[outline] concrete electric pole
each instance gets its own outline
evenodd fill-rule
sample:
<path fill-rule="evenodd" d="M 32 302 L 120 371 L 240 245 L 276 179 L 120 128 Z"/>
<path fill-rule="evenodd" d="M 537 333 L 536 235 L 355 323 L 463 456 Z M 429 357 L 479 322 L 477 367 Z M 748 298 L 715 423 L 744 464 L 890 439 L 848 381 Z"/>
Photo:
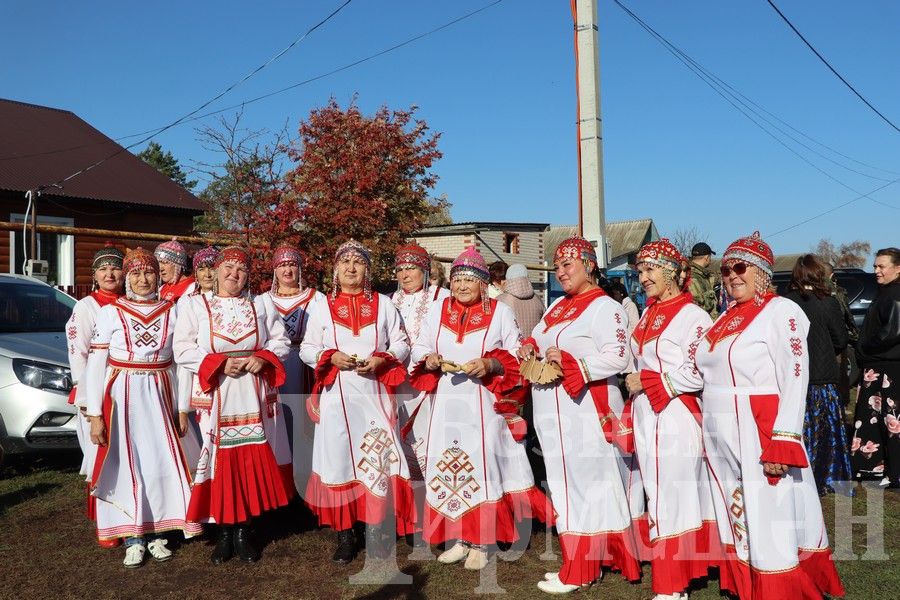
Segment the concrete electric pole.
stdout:
<path fill-rule="evenodd" d="M 603 183 L 602 127 L 600 104 L 600 75 L 597 0 L 575 0 L 575 34 L 578 101 L 579 163 L 579 228 L 582 235 L 596 246 L 599 268 L 606 268 L 608 260 Z"/>

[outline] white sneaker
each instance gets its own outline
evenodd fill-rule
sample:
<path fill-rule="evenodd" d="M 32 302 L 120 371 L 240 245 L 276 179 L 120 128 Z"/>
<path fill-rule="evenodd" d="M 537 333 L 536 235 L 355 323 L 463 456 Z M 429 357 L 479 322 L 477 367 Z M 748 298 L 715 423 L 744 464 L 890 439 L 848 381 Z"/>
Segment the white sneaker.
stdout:
<path fill-rule="evenodd" d="M 172 551 L 166 548 L 167 540 L 158 538 L 151 541 L 147 547 L 152 557 L 157 561 L 162 562 L 171 559 L 173 555 Z"/>
<path fill-rule="evenodd" d="M 445 551 L 438 556 L 438 561 L 444 564 L 452 564 L 460 561 L 466 558 L 469 554 L 470 548 L 461 542 L 456 542 L 450 549 Z"/>
<path fill-rule="evenodd" d="M 471 548 L 465 561 L 464 568 L 468 570 L 483 570 L 488 563 L 488 553 L 484 550 L 475 548 Z"/>
<path fill-rule="evenodd" d="M 554 576 L 547 580 L 538 582 L 537 587 L 544 592 L 551 594 L 566 594 L 571 593 L 581 588 L 582 586 L 571 584 L 566 584 L 560 581 L 558 574 L 553 574 Z"/>
<path fill-rule="evenodd" d="M 890 485 L 890 479 L 889 477 L 885 477 L 877 484 L 881 487 L 886 487 Z"/>
<path fill-rule="evenodd" d="M 544 575 L 544 580 L 550 580 L 554 578 L 558 578 L 558 572 L 546 572 Z"/>
<path fill-rule="evenodd" d="M 142 566 L 145 552 L 145 546 L 142 544 L 135 544 L 127 547 L 123 564 L 126 568 L 136 568 Z"/>

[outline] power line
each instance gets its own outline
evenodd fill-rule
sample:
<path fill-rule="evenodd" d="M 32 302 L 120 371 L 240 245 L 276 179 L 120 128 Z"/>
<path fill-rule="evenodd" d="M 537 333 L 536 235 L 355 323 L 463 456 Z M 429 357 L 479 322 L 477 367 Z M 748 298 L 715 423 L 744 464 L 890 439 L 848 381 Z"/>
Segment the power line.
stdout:
<path fill-rule="evenodd" d="M 838 206 L 813 216 L 799 223 L 770 235 L 777 235 L 818 218 L 861 199 L 866 198 L 876 203 L 895 210 L 900 210 L 896 207 L 876 199 L 870 195 L 899 181 L 900 179 L 888 181 L 883 185 L 866 194 L 861 193 L 817 166 L 788 145 L 760 123 L 748 112 L 750 112 L 797 143 L 797 140 L 770 122 L 726 89 L 717 87 L 717 81 L 721 81 L 698 63 L 659 33 L 618 0 L 613 0 L 616 4 L 690 70 L 737 110 L 768 135 L 809 165 L 840 185 L 857 194 L 855 198 Z M 744 109 L 737 104 L 743 104 L 749 111 Z M 800 144 L 807 148 L 806 144 Z"/>
<path fill-rule="evenodd" d="M 896 125 L 877 109 L 850 84 L 822 55 L 803 35 L 779 9 L 772 0 L 767 0 L 768 3 L 793 31 L 830 71 L 864 103 L 883 120 L 895 130 L 900 132 L 900 128 Z"/>
<path fill-rule="evenodd" d="M 759 122 L 761 121 L 798 145 L 834 164 L 851 172 L 876 180 L 886 182 L 890 180 L 868 174 L 843 164 L 812 148 L 774 123 L 766 115 L 771 117 L 809 140 L 855 163 L 894 175 L 900 175 L 899 173 L 876 167 L 852 158 L 813 138 L 778 117 L 717 76 L 657 31 L 627 7 L 617 0 L 616 4 L 648 33 L 713 90 L 764 132 L 799 158 L 828 177 L 834 179 L 831 175 L 801 155 Z M 841 185 L 846 185 L 836 179 Z"/>
<path fill-rule="evenodd" d="M 329 21 L 348 5 L 353 0 L 345 0 L 341 5 L 324 18 L 310 28 L 285 48 L 245 75 L 239 80 L 231 84 L 218 94 L 188 113 L 156 131 L 151 135 L 125 147 L 122 147 L 105 157 L 52 184 L 43 185 L 38 188 L 38 192 L 51 187 L 60 187 L 64 183 L 95 168 L 114 157 L 136 146 L 148 141 L 157 135 L 183 122 L 221 98 L 236 87 L 254 76 L 273 62 L 277 60 L 291 49 L 303 41 L 313 32 Z"/>
<path fill-rule="evenodd" d="M 181 124 L 198 120 L 245 106 L 317 81 L 347 70 L 385 55 L 432 35 L 470 18 L 504 1 L 494 0 L 493 2 L 471 11 L 439 26 L 352 62 L 285 87 L 241 102 L 224 108 L 187 118 Z M 20 159 L 62 153 L 91 146 L 97 144 L 85 144 L 40 152 L 27 155 L 5 156 L 0 157 L 0 161 Z M 114 138 L 116 142 L 153 133 L 155 135 L 163 131 L 162 126 L 144 131 Z"/>

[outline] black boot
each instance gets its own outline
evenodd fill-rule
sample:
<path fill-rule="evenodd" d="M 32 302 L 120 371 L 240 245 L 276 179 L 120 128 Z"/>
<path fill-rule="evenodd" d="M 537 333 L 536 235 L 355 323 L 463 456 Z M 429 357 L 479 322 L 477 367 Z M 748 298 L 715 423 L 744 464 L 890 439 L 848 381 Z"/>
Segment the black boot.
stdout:
<path fill-rule="evenodd" d="M 260 558 L 260 553 L 254 542 L 252 529 L 248 523 L 236 526 L 234 541 L 234 550 L 240 560 L 248 563 L 257 562 Z"/>
<path fill-rule="evenodd" d="M 233 545 L 234 531 L 232 525 L 220 525 L 219 528 L 217 543 L 211 557 L 211 561 L 215 564 L 221 564 L 230 560 L 233 554 Z"/>
<path fill-rule="evenodd" d="M 337 537 L 338 544 L 332 558 L 333 562 L 344 565 L 351 563 L 357 554 L 357 546 L 355 534 L 352 528 L 344 530 L 338 532 Z"/>

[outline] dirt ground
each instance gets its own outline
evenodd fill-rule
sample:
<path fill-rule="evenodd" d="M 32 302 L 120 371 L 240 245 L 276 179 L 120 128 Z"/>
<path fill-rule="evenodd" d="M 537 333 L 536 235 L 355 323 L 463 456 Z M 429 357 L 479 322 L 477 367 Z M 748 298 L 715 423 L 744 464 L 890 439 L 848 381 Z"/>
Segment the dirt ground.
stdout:
<path fill-rule="evenodd" d="M 0 598 L 24 600 L 51 598 L 280 598 L 469 598 L 479 594 L 534 598 L 547 597 L 534 586 L 545 572 L 558 570 L 560 554 L 555 537 L 539 530 L 533 534 L 529 548 L 514 561 L 498 559 L 493 576 L 490 565 L 483 575 L 464 570 L 461 565 L 445 566 L 433 561 L 409 560 L 410 548 L 402 539 L 397 546 L 397 565 L 407 580 L 392 585 L 390 563 L 366 562 L 364 553 L 349 567 L 341 567 L 330 562 L 334 539 L 332 531 L 316 529 L 300 503 L 270 514 L 258 522 L 258 538 L 264 545 L 262 561 L 248 566 L 235 560 L 217 567 L 208 562 L 213 543 L 205 538 L 179 542 L 174 536 L 170 544 L 177 554 L 167 563 L 148 562 L 141 569 L 127 570 L 122 567 L 123 549 L 103 550 L 96 545 L 92 525 L 84 516 L 85 485 L 78 478 L 76 457 L 60 457 L 14 462 L 0 471 Z M 864 515 L 883 505 L 884 541 L 887 560 L 838 560 L 838 566 L 850 599 L 899 598 L 900 577 L 897 561 L 900 549 L 900 494 L 887 493 L 867 508 L 867 491 L 860 488 L 855 499 L 839 498 L 838 515 Z M 649 567 L 645 566 L 643 582 L 629 585 L 616 573 L 607 573 L 602 582 L 577 594 L 575 599 L 635 600 L 652 598 Z M 715 580 L 700 586 L 691 596 L 695 600 L 720 598 Z M 866 551 L 866 527 L 853 526 L 853 551 L 857 556 Z M 823 501 L 827 522 L 834 544 L 835 496 Z"/>

